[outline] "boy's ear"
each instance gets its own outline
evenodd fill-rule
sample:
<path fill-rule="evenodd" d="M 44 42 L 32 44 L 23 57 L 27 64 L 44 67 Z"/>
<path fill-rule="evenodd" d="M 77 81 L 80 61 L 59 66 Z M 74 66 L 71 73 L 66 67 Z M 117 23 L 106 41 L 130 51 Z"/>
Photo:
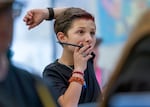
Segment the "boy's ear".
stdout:
<path fill-rule="evenodd" d="M 67 41 L 66 40 L 66 37 L 63 32 L 59 32 L 58 31 L 57 36 L 58 41 L 63 42 Z"/>

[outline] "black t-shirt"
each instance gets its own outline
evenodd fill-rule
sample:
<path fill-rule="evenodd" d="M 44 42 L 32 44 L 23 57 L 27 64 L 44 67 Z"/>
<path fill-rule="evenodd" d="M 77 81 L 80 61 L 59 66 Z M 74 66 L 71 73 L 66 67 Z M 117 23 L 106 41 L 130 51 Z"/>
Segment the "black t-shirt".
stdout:
<path fill-rule="evenodd" d="M 42 82 L 43 86 L 47 86 L 46 85 L 43 80 L 39 77 L 35 75 L 33 75 L 25 70 L 18 68 L 12 65 L 10 65 L 9 70 L 7 76 L 5 80 L 0 82 L 0 107 L 45 107 L 42 104 L 41 98 L 40 98 L 36 88 L 36 83 L 41 84 Z"/>
<path fill-rule="evenodd" d="M 43 74 L 43 78 L 47 81 L 51 82 L 52 83 L 52 87 L 54 88 L 57 94 L 57 99 L 62 95 L 64 94 L 67 89 L 69 85 L 69 82 L 68 81 L 72 74 L 72 70 L 71 68 L 59 63 L 57 58 L 57 60 L 53 63 L 49 64 L 44 70 Z M 100 88 L 98 84 L 96 79 L 94 70 L 93 65 L 93 58 L 92 58 L 88 61 L 87 66 L 87 68 L 84 74 L 84 78 L 86 83 L 86 87 L 83 87 L 82 90 L 79 102 L 79 104 L 81 103 L 96 102 L 97 98 L 99 97 L 101 92 L 100 93 Z"/>

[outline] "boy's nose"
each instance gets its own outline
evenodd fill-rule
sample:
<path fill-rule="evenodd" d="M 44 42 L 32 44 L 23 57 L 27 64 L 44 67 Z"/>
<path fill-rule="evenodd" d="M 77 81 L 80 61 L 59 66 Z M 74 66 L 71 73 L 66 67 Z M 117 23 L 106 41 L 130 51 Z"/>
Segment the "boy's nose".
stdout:
<path fill-rule="evenodd" d="M 86 37 L 86 43 L 90 44 L 93 40 L 93 37 L 89 34 L 87 34 Z"/>

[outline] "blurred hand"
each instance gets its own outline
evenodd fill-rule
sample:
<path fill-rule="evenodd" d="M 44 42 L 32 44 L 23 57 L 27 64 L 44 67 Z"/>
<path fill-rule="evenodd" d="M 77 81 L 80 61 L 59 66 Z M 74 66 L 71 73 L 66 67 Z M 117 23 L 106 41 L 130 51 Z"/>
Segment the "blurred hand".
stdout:
<path fill-rule="evenodd" d="M 35 27 L 40 24 L 43 20 L 48 19 L 49 15 L 48 9 L 32 9 L 28 11 L 23 20 L 26 24 L 26 25 L 30 27 L 27 27 L 30 29 Z"/>

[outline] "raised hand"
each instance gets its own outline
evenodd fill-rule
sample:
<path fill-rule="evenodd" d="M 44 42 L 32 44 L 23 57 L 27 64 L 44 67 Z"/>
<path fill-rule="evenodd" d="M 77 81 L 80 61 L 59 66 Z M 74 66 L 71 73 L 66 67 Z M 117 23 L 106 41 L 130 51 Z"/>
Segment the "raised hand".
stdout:
<path fill-rule="evenodd" d="M 33 28 L 39 25 L 43 20 L 48 19 L 49 15 L 48 9 L 32 9 L 28 11 L 23 20 L 25 22 L 29 29 Z"/>
<path fill-rule="evenodd" d="M 93 56 L 91 55 L 92 49 L 90 45 L 87 45 L 81 48 L 77 47 L 76 46 L 74 53 L 74 69 L 78 71 L 84 72 L 84 70 L 85 70 L 87 66 L 87 61 Z"/>

